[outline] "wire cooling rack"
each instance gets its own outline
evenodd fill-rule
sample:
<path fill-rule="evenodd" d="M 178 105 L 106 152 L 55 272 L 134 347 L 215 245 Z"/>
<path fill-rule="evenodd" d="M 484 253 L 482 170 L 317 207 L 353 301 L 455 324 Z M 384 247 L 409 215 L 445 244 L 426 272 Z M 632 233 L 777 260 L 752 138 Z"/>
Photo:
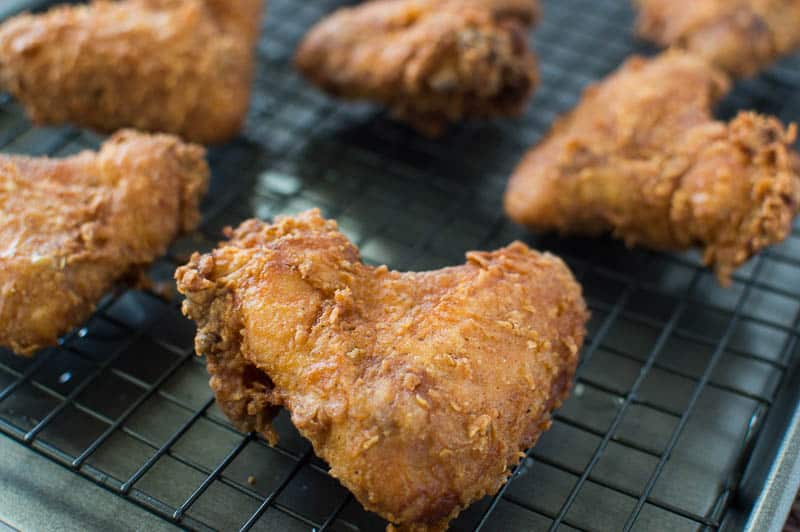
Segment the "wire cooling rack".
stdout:
<path fill-rule="evenodd" d="M 555 421 L 500 493 L 475 504 L 452 524 L 454 530 L 709 530 L 742 528 L 766 482 L 765 472 L 777 457 L 794 460 L 777 449 L 796 404 L 800 292 L 800 230 L 740 268 L 730 289 L 721 289 L 693 252 L 667 255 L 628 249 L 611 240 L 562 239 L 528 234 L 502 218 L 501 196 L 507 177 L 525 149 L 541 137 L 556 116 L 574 105 L 584 85 L 605 75 L 640 47 L 631 36 L 633 14 L 625 0 L 545 0 L 545 18 L 533 35 L 544 81 L 523 119 L 465 124 L 437 142 L 423 139 L 370 105 L 338 103 L 303 82 L 291 68 L 290 58 L 305 29 L 342 2 L 272 0 L 259 49 L 260 63 L 247 130 L 240 140 L 209 152 L 214 175 L 201 230 L 176 242 L 168 256 L 154 265 L 151 276 L 171 287 L 172 272 L 193 250 L 209 251 L 221 237 L 221 229 L 255 215 L 266 219 L 319 205 L 360 248 L 365 260 L 399 269 L 429 269 L 462 262 L 466 249 L 493 249 L 517 238 L 564 256 L 582 282 L 593 314 L 573 395 L 555 416 Z M 85 326 L 64 336 L 62 344 L 28 360 L 0 351 L 0 431 L 107 489 L 189 529 L 382 531 L 385 521 L 365 511 L 328 473 L 283 413 L 276 421 L 281 444 L 271 449 L 261 437 L 235 431 L 214 404 L 203 362 L 192 353 L 193 325 L 180 316 L 178 299 L 167 300 L 144 291 L 121 291 L 107 296 Z M 0 145 L 5 152 L 60 156 L 98 146 L 103 139 L 73 128 L 31 128 L 17 104 L 7 97 L 0 100 Z M 757 109 L 788 121 L 800 119 L 800 61 L 788 60 L 757 79 L 741 82 L 719 111 L 726 118 L 739 109 Z"/>

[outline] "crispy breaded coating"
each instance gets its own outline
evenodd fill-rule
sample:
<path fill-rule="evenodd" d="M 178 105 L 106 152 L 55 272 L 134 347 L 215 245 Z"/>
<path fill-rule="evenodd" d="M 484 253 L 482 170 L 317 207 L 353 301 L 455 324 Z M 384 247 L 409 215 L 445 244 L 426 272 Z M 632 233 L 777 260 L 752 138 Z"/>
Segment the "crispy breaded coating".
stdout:
<path fill-rule="evenodd" d="M 407 122 L 424 134 L 436 136 L 444 132 L 447 124 L 471 117 L 482 118 L 519 115 L 523 111 L 538 81 L 536 60 L 527 45 L 525 28 L 537 20 L 539 11 L 537 0 L 376 0 L 354 7 L 341 9 L 319 23 L 308 33 L 297 52 L 295 62 L 300 72 L 313 83 L 333 95 L 345 98 L 370 100 L 388 106 L 395 118 Z"/>
<path fill-rule="evenodd" d="M 38 348 L 55 344 L 58 336 L 87 320 L 99 298 L 118 281 L 133 277 L 166 250 L 169 243 L 180 233 L 193 229 L 199 218 L 198 202 L 207 187 L 208 171 L 202 147 L 182 143 L 174 136 L 142 134 L 123 130 L 106 142 L 98 152 L 87 151 L 65 159 L 32 158 L 0 155 L 0 345 L 9 347 L 19 354 L 31 354 Z"/>
<path fill-rule="evenodd" d="M 732 271 L 764 247 L 787 238 L 800 200 L 800 179 L 797 153 L 791 147 L 796 137 L 795 125 L 785 129 L 777 119 L 744 112 L 728 124 L 712 119 L 711 108 L 729 86 L 725 75 L 697 56 L 674 50 L 652 59 L 633 57 L 607 79 L 587 89 L 579 106 L 556 123 L 546 138 L 528 153 L 512 176 L 505 195 L 505 209 L 513 220 L 539 231 L 556 230 L 563 233 L 595 234 L 610 231 L 631 246 L 639 244 L 661 250 L 679 250 L 698 245 L 704 249 L 704 263 L 714 267 L 721 282 L 727 283 Z"/>
<path fill-rule="evenodd" d="M 278 217 L 272 226 L 252 219 L 229 233 L 230 239 L 208 255 L 196 255 L 175 273 L 179 289 L 187 297 L 182 310 L 197 323 L 196 352 L 206 355 L 212 386 L 221 409 L 243 430 L 259 430 L 275 441 L 269 422 L 279 406 L 287 408 L 298 431 L 312 442 L 315 452 L 330 464 L 332 472 L 368 509 L 409 530 L 440 530 L 468 504 L 498 490 L 523 454 L 550 425 L 550 413 L 568 393 L 584 335 L 588 313 L 578 285 L 561 259 L 537 252 L 518 242 L 494 252 L 470 252 L 464 265 L 429 272 L 403 273 L 363 265 L 356 247 L 315 209 L 293 217 Z"/>
<path fill-rule="evenodd" d="M 676 46 L 700 55 L 731 74 L 738 76 L 749 76 L 755 74 L 778 58 L 800 48 L 800 0 L 633 0 L 640 11 L 637 23 L 637 31 L 640 36 L 662 46 Z"/>
<path fill-rule="evenodd" d="M 194 142 L 215 143 L 227 140 L 239 132 L 248 109 L 254 59 L 254 45 L 258 35 L 262 0 L 125 0 L 114 2 L 96 0 L 88 5 L 56 7 L 43 14 L 25 14 L 12 18 L 0 26 L 0 84 L 22 102 L 32 120 L 38 124 L 70 123 L 109 133 L 128 126 L 141 130 L 174 133 Z"/>
<path fill-rule="evenodd" d="M 538 0 L 462 0 L 462 5 L 485 8 L 491 10 L 494 17 L 498 20 L 506 18 L 513 18 L 527 26 L 532 26 L 537 24 L 541 17 L 541 7 Z M 438 0 L 441 2 L 450 0 Z"/>

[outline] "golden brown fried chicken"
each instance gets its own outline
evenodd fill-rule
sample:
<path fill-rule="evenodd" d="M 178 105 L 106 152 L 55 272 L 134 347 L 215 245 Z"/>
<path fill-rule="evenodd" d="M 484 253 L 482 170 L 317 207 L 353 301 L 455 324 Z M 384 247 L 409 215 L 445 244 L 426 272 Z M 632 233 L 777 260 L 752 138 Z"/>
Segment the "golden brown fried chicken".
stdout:
<path fill-rule="evenodd" d="M 316 453 L 331 465 L 331 471 L 366 507 L 393 522 L 419 530 L 440 530 L 469 503 L 498 490 L 522 455 L 550 425 L 549 414 L 568 393 L 583 338 L 587 312 L 580 289 L 565 264 L 552 255 L 535 253 L 519 242 L 494 252 L 470 252 L 465 265 L 422 273 L 402 273 L 363 265 L 356 247 L 316 210 L 293 217 L 280 217 L 271 226 L 251 219 L 229 234 L 230 240 L 208 255 L 196 255 L 176 272 L 179 290 L 187 296 L 183 312 L 198 323 L 197 352 L 206 355 L 212 386 L 222 410 L 244 430 L 259 430 L 275 441 L 269 423 L 279 405 L 287 408 L 295 425 L 312 443 Z"/>
<path fill-rule="evenodd" d="M 711 107 L 729 86 L 726 76 L 695 55 L 674 51 L 650 60 L 635 56 L 605 80 L 587 90 L 577 108 L 556 123 L 548 136 L 528 153 L 511 178 L 505 197 L 505 209 L 512 219 L 533 229 L 589 234 L 611 231 L 629 245 L 639 244 L 665 250 L 703 246 L 705 263 L 713 266 L 724 284 L 732 271 L 760 249 L 787 237 L 800 200 L 800 179 L 797 153 L 790 147 L 795 140 L 796 126 L 785 129 L 776 119 L 743 112 L 729 124 L 712 119 Z"/>
<path fill-rule="evenodd" d="M 23 103 L 33 121 L 39 124 L 73 123 L 103 132 L 111 132 L 124 127 L 178 134 L 191 141 L 210 143 L 225 141 L 238 133 L 248 109 L 254 58 L 254 44 L 257 38 L 262 0 L 126 0 L 115 2 L 96 0 L 89 5 L 57 7 L 41 15 L 25 14 L 11 19 L 0 26 L 0 84 Z"/>
<path fill-rule="evenodd" d="M 800 0 L 633 0 L 640 10 L 637 26 L 639 35 L 662 46 L 675 46 L 697 53 L 733 75 L 742 76 L 751 76 L 767 66 L 777 58 L 800 48 Z"/>
<path fill-rule="evenodd" d="M 539 4 L 534 0 L 376 0 L 356 7 L 341 9 L 321 22 L 310 31 L 300 46 L 296 56 L 296 66 L 310 81 L 334 95 L 346 98 L 371 100 L 388 106 L 395 117 L 408 122 L 423 133 L 434 136 L 442 133 L 448 123 L 471 117 L 512 116 L 522 112 L 538 81 L 537 62 L 527 46 L 525 27 L 537 21 Z"/>
<path fill-rule="evenodd" d="M 538 23 L 541 16 L 541 8 L 539 4 L 539 0 L 462 0 L 462 5 L 489 9 L 497 20 L 508 18 L 513 18 L 527 26 L 532 26 Z M 438 0 L 441 2 L 450 0 Z"/>
<path fill-rule="evenodd" d="M 192 229 L 198 220 L 198 202 L 207 185 L 208 171 L 202 147 L 182 143 L 175 137 L 164 135 L 146 135 L 124 130 L 115 135 L 97 152 L 83 152 L 65 160 L 0 155 L 0 345 L 7 346 L 20 354 L 30 354 L 39 347 L 55 344 L 58 336 L 84 321 L 90 314 L 96 302 L 117 281 L 135 274 L 165 251 L 170 241 L 182 232 Z"/>

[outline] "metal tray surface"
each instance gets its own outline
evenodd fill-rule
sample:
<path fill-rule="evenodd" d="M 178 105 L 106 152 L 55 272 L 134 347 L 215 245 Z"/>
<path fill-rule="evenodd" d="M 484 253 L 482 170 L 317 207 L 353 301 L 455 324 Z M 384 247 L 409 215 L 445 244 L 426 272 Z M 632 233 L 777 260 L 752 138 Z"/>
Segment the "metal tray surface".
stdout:
<path fill-rule="evenodd" d="M 240 140 L 209 150 L 214 177 L 199 232 L 179 240 L 152 268 L 152 278 L 171 284 L 173 271 L 193 250 L 209 251 L 221 237 L 221 228 L 254 216 L 265 219 L 318 206 L 360 247 L 365 260 L 399 269 L 427 269 L 462 263 L 465 250 L 498 248 L 516 238 L 563 256 L 582 282 L 593 314 L 575 389 L 547 432 L 498 495 L 476 503 L 452 524 L 452 530 L 698 530 L 779 528 L 788 508 L 779 496 L 797 490 L 797 441 L 783 438 L 797 432 L 798 330 L 800 306 L 800 229 L 737 271 L 732 288 L 721 289 L 694 252 L 670 255 L 630 249 L 611 239 L 568 239 L 528 233 L 503 218 L 500 198 L 509 174 L 525 150 L 544 134 L 555 117 L 574 106 L 585 86 L 616 68 L 631 52 L 654 53 L 632 38 L 633 13 L 627 0 L 544 0 L 544 20 L 531 34 L 541 63 L 542 84 L 523 118 L 463 124 L 436 141 L 421 138 L 372 105 L 345 103 L 328 98 L 300 79 L 290 65 L 294 47 L 311 24 L 344 2 L 271 0 L 259 49 L 260 61 L 248 124 Z M 129 290 L 109 294 L 84 327 L 65 336 L 61 345 L 28 360 L 0 350 L 0 432 L 185 529 L 216 529 L 382 531 L 386 522 L 364 510 L 328 472 L 283 413 L 277 421 L 281 444 L 271 449 L 262 438 L 234 430 L 214 404 L 203 362 L 193 355 L 193 325 L 179 314 L 179 299 L 165 300 L 149 292 Z M 794 57 L 751 80 L 741 81 L 720 107 L 718 116 L 731 117 L 738 109 L 756 109 L 788 121 L 800 119 L 800 61 Z M 0 97 L 0 148 L 3 152 L 59 156 L 98 146 L 102 138 L 75 128 L 32 128 L 13 99 Z"/>

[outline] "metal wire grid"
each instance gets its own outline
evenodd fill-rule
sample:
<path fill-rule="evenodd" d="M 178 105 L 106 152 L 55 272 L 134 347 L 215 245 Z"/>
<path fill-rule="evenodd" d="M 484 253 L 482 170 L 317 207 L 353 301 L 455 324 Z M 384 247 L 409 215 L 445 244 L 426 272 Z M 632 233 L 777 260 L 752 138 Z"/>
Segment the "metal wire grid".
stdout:
<path fill-rule="evenodd" d="M 525 148 L 541 136 L 556 115 L 575 104 L 582 87 L 616 67 L 636 46 L 629 36 L 632 16 L 625 0 L 545 0 L 545 19 L 534 34 L 544 80 L 525 119 L 461 126 L 437 143 L 422 139 L 369 106 L 334 102 L 306 86 L 288 64 L 296 43 L 310 24 L 341 3 L 332 0 L 306 3 L 272 0 L 260 48 L 261 64 L 245 139 L 210 152 L 214 176 L 201 231 L 180 240 L 152 270 L 152 278 L 169 283 L 174 269 L 191 251 L 212 249 L 222 228 L 254 215 L 264 218 L 316 206 L 335 217 L 369 262 L 385 262 L 398 269 L 427 269 L 462 262 L 465 249 L 489 249 L 519 238 L 564 256 L 584 285 L 593 316 L 573 396 L 555 416 L 555 422 L 497 496 L 476 503 L 453 524 L 454 530 L 704 530 L 726 528 L 734 511 L 748 511 L 747 502 L 737 500 L 737 487 L 754 443 L 763 437 L 761 426 L 797 362 L 798 321 L 800 317 L 800 230 L 738 271 L 732 289 L 721 290 L 693 253 L 668 255 L 626 250 L 615 241 L 533 237 L 504 221 L 499 200 L 507 175 Z M 0 352 L 0 431 L 87 478 L 177 524 L 191 529 L 336 530 L 380 530 L 386 523 L 361 508 L 335 480 L 282 413 L 276 422 L 282 443 L 271 449 L 261 437 L 237 433 L 214 405 L 202 361 L 192 355 L 193 326 L 178 315 L 179 304 L 146 292 L 123 291 L 108 295 L 84 327 L 67 335 L 59 346 L 29 360 Z M 101 139 L 75 129 L 30 128 L 17 105 L 7 98 L 0 101 L 0 146 L 7 152 L 62 155 L 99 144 Z M 788 120 L 800 118 L 800 69 L 790 60 L 756 80 L 741 83 L 719 112 L 728 117 L 738 108 L 754 108 Z"/>

